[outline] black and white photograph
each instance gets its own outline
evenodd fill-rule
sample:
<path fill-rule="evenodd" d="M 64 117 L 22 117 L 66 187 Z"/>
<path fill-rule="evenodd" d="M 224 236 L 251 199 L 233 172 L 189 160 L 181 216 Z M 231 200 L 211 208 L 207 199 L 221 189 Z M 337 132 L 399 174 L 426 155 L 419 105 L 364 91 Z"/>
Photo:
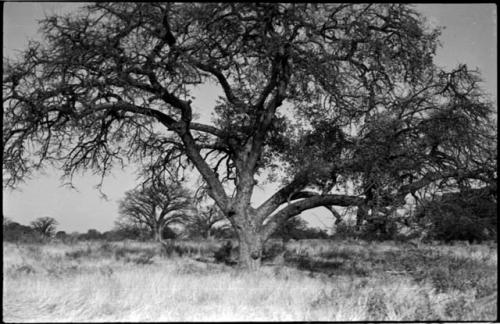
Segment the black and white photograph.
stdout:
<path fill-rule="evenodd" d="M 497 4 L 491 3 L 95 2 L 3 2 L 2 161 L 3 272 L 2 319 L 4 323 L 117 322 L 491 322 L 498 321 L 497 168 L 498 109 L 497 90 Z"/>

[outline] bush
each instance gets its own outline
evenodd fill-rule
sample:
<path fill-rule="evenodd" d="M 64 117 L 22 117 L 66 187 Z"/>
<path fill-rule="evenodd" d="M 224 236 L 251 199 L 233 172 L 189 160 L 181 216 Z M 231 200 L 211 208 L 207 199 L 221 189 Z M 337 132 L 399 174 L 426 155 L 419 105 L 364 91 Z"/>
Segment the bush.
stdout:
<path fill-rule="evenodd" d="M 274 259 L 281 254 L 284 254 L 285 250 L 286 250 L 284 245 L 280 243 L 272 242 L 271 242 L 265 246 L 263 250 L 262 256 L 262 260 L 265 261 Z"/>
<path fill-rule="evenodd" d="M 173 229 L 168 226 L 166 226 L 163 228 L 162 235 L 162 239 L 174 239 L 178 237 L 178 235 Z"/>
<path fill-rule="evenodd" d="M 355 226 L 346 222 L 342 222 L 336 225 L 336 231 L 334 235 L 335 238 L 342 239 L 357 237 L 358 234 Z"/>
<path fill-rule="evenodd" d="M 85 249 L 79 249 L 75 251 L 67 252 L 65 254 L 66 257 L 74 260 L 85 257 L 90 257 L 90 256 L 92 253 L 90 246 L 86 246 L 88 247 Z"/>
<path fill-rule="evenodd" d="M 232 241 L 228 240 L 216 251 L 214 253 L 214 257 L 216 262 L 225 263 L 229 265 L 234 265 L 236 262 L 237 257 L 236 256 L 238 252 L 236 247 L 233 246 Z"/>
<path fill-rule="evenodd" d="M 448 242 L 456 240 L 466 240 L 471 243 L 475 241 L 480 242 L 484 240 L 496 239 L 497 234 L 496 230 L 497 226 L 497 207 L 496 200 L 490 196 L 478 195 L 474 191 L 447 194 L 430 201 L 426 201 L 417 208 L 416 217 L 421 225 L 428 228 L 428 238 Z"/>
<path fill-rule="evenodd" d="M 59 231 L 55 234 L 55 238 L 59 240 L 64 241 L 68 238 L 68 234 L 64 231 Z"/>
<path fill-rule="evenodd" d="M 364 224 L 359 234 L 359 238 L 369 241 L 375 240 L 377 241 L 394 240 L 398 233 L 398 228 L 396 222 L 389 219 L 381 218 L 373 219 Z"/>
<path fill-rule="evenodd" d="M 22 225 L 16 222 L 10 222 L 3 225 L 3 240 L 10 242 L 18 242 L 31 243 L 34 241 L 38 241 L 40 238 L 38 234 L 32 228 L 28 226 Z"/>

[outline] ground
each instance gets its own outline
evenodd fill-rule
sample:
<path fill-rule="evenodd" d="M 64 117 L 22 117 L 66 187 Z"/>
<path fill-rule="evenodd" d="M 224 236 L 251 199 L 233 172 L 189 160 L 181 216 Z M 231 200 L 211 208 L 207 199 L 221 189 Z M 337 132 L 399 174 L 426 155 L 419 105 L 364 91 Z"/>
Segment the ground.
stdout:
<path fill-rule="evenodd" d="M 207 262 L 222 242 L 204 242 L 186 241 L 176 242 L 172 253 L 166 254 L 163 248 L 155 243 L 129 241 L 112 243 L 105 242 L 51 243 L 44 245 L 4 243 L 3 318 L 4 322 L 152 321 L 494 321 L 497 317 L 497 243 L 478 245 L 421 245 L 417 248 L 406 243 L 321 240 L 308 240 L 288 243 L 281 261 L 266 262 L 258 272 L 246 272 L 227 265 Z"/>

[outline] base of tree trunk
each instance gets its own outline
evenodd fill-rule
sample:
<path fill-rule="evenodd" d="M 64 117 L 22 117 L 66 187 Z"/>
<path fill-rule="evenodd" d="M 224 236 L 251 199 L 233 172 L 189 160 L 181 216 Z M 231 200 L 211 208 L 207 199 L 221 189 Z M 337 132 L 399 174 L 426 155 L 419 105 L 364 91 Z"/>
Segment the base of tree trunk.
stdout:
<path fill-rule="evenodd" d="M 239 264 L 240 268 L 255 270 L 261 267 L 262 254 L 263 246 L 261 238 L 256 236 L 248 237 L 250 236 L 245 236 L 240 238 L 239 247 Z"/>

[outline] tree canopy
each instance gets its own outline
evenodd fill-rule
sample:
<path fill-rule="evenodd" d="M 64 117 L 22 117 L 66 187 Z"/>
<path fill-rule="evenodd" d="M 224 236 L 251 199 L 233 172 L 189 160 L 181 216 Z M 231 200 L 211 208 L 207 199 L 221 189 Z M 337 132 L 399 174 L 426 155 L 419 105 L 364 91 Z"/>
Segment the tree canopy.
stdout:
<path fill-rule="evenodd" d="M 235 228 L 240 242 L 240 257 L 246 266 L 259 263 L 263 242 L 288 219 L 308 209 L 321 206 L 358 206 L 360 218 L 389 211 L 404 202 L 406 196 L 428 185 L 471 186 L 478 182 L 496 187 L 496 127 L 491 120 L 493 106 L 480 88 L 480 75 L 463 64 L 448 72 L 432 63 L 441 30 L 428 27 L 424 18 L 406 4 L 126 3 L 95 3 L 74 14 L 49 17 L 41 22 L 44 41 L 31 43 L 19 60 L 4 62 L 4 121 L 3 142 L 5 185 L 13 186 L 47 163 L 61 164 L 66 175 L 71 178 L 75 171 L 91 169 L 106 176 L 114 165 L 136 162 L 150 180 L 191 165 L 200 173 L 210 195 Z M 191 93 L 196 86 L 210 82 L 217 85 L 223 92 L 215 107 L 201 107 L 214 110 L 213 122 L 195 121 Z M 281 183 L 281 188 L 260 206 L 252 206 L 251 201 L 254 185 L 265 178 Z"/>

